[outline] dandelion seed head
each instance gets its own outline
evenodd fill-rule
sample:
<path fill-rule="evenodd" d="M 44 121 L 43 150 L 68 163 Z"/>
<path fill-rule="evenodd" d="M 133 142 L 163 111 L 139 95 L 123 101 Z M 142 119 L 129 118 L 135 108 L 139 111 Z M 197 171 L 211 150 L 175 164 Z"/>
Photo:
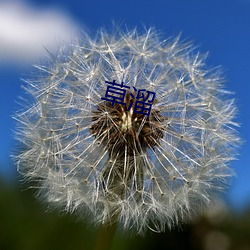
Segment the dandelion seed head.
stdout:
<path fill-rule="evenodd" d="M 239 141 L 234 120 L 236 109 L 229 93 L 223 89 L 222 78 L 217 70 L 207 70 L 204 61 L 205 57 L 194 50 L 191 44 L 180 43 L 179 38 L 163 40 L 155 30 L 149 29 L 142 34 L 136 30 L 111 33 L 101 30 L 94 40 L 84 33 L 79 42 L 66 47 L 45 66 L 38 65 L 39 76 L 32 80 L 26 80 L 25 89 L 32 98 L 31 102 L 15 116 L 19 125 L 17 132 L 18 138 L 24 149 L 16 158 L 18 170 L 28 180 L 36 180 L 38 194 L 42 199 L 64 211 L 78 213 L 90 217 L 97 223 L 106 223 L 116 219 L 123 229 L 135 228 L 139 233 L 148 228 L 162 232 L 166 226 L 171 227 L 192 218 L 213 203 L 217 191 L 222 191 L 226 185 L 228 178 L 233 175 L 228 163 L 235 158 L 235 149 Z M 105 94 L 107 81 L 114 81 L 129 86 L 154 92 L 156 96 L 149 116 L 137 112 L 131 96 L 135 93 L 130 89 L 126 92 L 124 104 L 114 103 L 101 99 Z"/>

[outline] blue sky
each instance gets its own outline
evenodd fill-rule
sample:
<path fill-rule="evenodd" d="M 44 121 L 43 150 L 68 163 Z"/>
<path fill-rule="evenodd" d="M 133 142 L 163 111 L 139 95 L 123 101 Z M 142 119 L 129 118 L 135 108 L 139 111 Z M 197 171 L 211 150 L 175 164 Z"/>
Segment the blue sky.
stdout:
<path fill-rule="evenodd" d="M 175 35 L 182 34 L 181 38 L 193 41 L 201 52 L 210 52 L 206 63 L 210 66 L 222 66 L 226 80 L 225 88 L 234 92 L 239 112 L 237 120 L 241 125 L 239 132 L 244 142 L 239 151 L 238 160 L 231 164 L 237 174 L 236 178 L 232 179 L 232 185 L 226 197 L 234 207 L 241 208 L 245 205 L 250 203 L 250 142 L 250 113 L 249 109 L 250 89 L 250 0 L 149 0 L 105 1 L 101 0 L 81 1 L 73 0 L 69 1 L 29 0 L 31 1 L 0 2 L 0 81 L 1 87 L 0 96 L 0 106 L 1 122 L 0 136 L 1 140 L 0 147 L 0 175 L 9 180 L 15 180 L 15 168 L 11 167 L 10 153 L 15 149 L 15 143 L 13 137 L 13 131 L 15 127 L 15 122 L 11 117 L 18 107 L 17 102 L 18 96 L 22 95 L 21 78 L 29 75 L 29 72 L 34 71 L 31 66 L 46 54 L 43 45 L 53 50 L 58 41 L 55 37 L 59 37 L 63 40 L 70 40 L 78 28 L 86 29 L 90 34 L 94 35 L 96 30 L 101 27 L 110 28 L 113 20 L 116 24 L 125 24 L 130 28 L 137 27 L 141 28 L 153 26 L 167 37 Z"/>

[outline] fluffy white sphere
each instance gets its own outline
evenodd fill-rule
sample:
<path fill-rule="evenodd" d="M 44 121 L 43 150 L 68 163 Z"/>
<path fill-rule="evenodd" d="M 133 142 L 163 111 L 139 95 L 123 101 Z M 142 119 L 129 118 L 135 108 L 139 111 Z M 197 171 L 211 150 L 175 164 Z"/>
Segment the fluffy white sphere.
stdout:
<path fill-rule="evenodd" d="M 148 227 L 154 230 L 163 231 L 166 225 L 170 227 L 191 218 L 212 203 L 214 199 L 214 191 L 222 190 L 232 173 L 228 164 L 235 156 L 235 147 L 239 140 L 234 128 L 235 106 L 228 93 L 222 89 L 222 79 L 216 70 L 207 70 L 204 65 L 204 57 L 195 52 L 191 44 L 181 44 L 178 39 L 162 40 L 154 30 L 150 29 L 141 35 L 135 30 L 111 34 L 105 31 L 100 31 L 94 40 L 83 33 L 80 42 L 64 49 L 46 66 L 38 66 L 40 75 L 34 79 L 27 81 L 26 89 L 32 97 L 30 104 L 17 114 L 16 118 L 19 122 L 18 137 L 24 149 L 16 158 L 19 171 L 28 179 L 37 180 L 36 184 L 42 199 L 64 210 L 90 216 L 96 223 L 110 223 L 116 219 L 124 229 L 134 227 L 139 233 Z M 155 97 L 151 104 L 150 114 L 139 113 L 135 106 L 137 90 L 155 93 Z M 118 84 L 125 84 L 120 89 L 120 94 L 110 94 L 115 100 L 122 99 L 123 104 L 102 99 L 106 96 L 108 87 L 113 80 Z"/>

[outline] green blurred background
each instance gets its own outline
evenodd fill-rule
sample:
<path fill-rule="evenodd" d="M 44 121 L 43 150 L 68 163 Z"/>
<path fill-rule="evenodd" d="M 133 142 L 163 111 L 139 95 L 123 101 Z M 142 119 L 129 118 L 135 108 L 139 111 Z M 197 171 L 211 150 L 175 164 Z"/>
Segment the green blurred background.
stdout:
<path fill-rule="evenodd" d="M 90 250 L 94 248 L 97 235 L 99 229 L 78 220 L 72 215 L 61 215 L 56 211 L 47 211 L 46 206 L 34 198 L 35 190 L 30 190 L 25 184 L 21 184 L 18 177 L 16 183 L 6 183 L 1 179 L 0 184 L 0 250 L 28 250 L 61 249 L 65 250 L 80 249 Z M 195 250 L 250 250 L 250 208 L 237 213 L 229 210 L 226 206 L 222 204 L 215 209 L 204 216 L 200 217 L 192 224 L 185 224 L 164 233 L 156 233 L 149 231 L 143 236 L 131 235 L 131 233 L 123 233 L 118 230 L 116 233 L 112 243 L 112 250 L 138 250 L 168 249 L 177 250 L 181 249 L 186 250 L 190 249 Z"/>

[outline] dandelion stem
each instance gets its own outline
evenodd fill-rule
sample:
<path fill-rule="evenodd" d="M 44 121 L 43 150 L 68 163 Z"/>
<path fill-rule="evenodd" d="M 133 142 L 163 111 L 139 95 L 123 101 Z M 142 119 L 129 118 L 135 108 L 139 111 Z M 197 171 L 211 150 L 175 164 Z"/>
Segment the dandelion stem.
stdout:
<path fill-rule="evenodd" d="M 110 250 L 111 248 L 113 239 L 116 231 L 117 224 L 118 223 L 114 222 L 111 224 L 104 224 L 100 226 L 99 231 L 97 235 L 96 244 L 94 250 Z"/>

